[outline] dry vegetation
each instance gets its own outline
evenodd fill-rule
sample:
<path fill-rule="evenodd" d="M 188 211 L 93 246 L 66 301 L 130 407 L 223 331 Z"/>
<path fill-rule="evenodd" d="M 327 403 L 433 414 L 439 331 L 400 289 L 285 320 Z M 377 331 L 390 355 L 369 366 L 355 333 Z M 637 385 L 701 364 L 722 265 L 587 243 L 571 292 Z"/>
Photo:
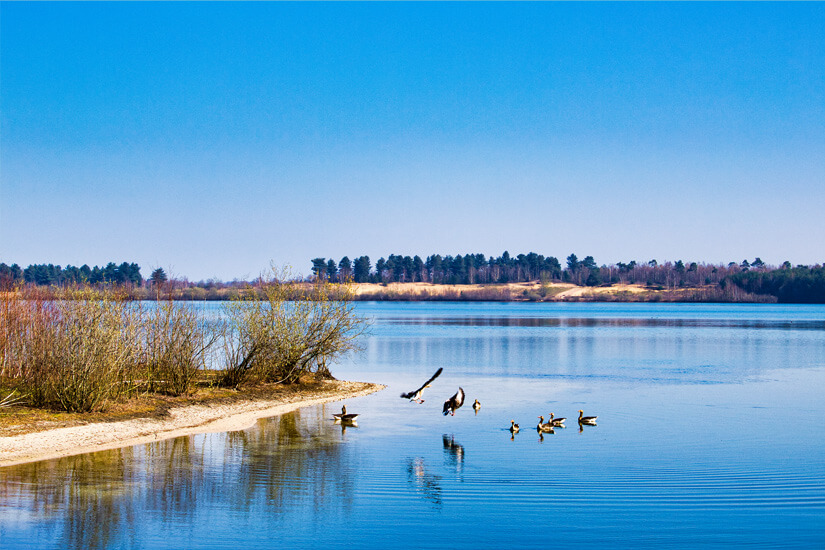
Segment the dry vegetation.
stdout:
<path fill-rule="evenodd" d="M 0 294 L 0 406 L 6 411 L 23 403 L 43 410 L 85 413 L 119 409 L 126 410 L 184 395 L 189 400 L 205 394 L 221 396 L 222 388 L 242 389 L 271 388 L 274 383 L 295 383 L 330 377 L 327 363 L 357 347 L 357 341 L 367 322 L 354 314 L 351 290 L 345 285 L 331 285 L 323 281 L 300 289 L 274 275 L 225 304 L 225 320 L 205 317 L 203 311 L 194 304 L 166 299 L 153 304 L 133 300 L 127 290 L 81 288 L 51 289 L 48 293 L 31 286 Z"/>

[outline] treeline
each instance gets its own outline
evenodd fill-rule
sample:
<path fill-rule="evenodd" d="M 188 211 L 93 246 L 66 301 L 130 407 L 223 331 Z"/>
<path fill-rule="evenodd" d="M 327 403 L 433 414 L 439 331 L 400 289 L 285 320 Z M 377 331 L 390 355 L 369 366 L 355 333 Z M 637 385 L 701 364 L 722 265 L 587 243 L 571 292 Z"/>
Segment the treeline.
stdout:
<path fill-rule="evenodd" d="M 382 284 L 413 282 L 460 285 L 469 284 L 517 283 L 534 281 L 568 283 L 590 287 L 623 284 L 645 285 L 652 290 L 670 290 L 704 287 L 709 300 L 737 300 L 736 296 L 747 296 L 747 301 L 756 296 L 769 296 L 780 302 L 825 303 L 822 266 L 793 266 L 787 261 L 778 267 L 768 265 L 759 258 L 724 264 L 711 264 L 679 260 L 660 263 L 655 259 L 645 262 L 631 261 L 599 266 L 592 255 L 581 259 L 575 254 L 570 254 L 563 264 L 555 257 L 538 254 L 534 252 L 512 256 L 506 251 L 499 257 L 471 254 L 451 256 L 431 255 L 423 259 L 419 256 L 389 255 L 386 259 L 382 257 L 372 266 L 369 256 L 361 256 L 352 261 L 346 256 L 339 261 L 320 257 L 312 260 L 312 277 L 335 281 L 369 282 Z"/>
<path fill-rule="evenodd" d="M 658 263 L 655 259 L 644 262 L 631 261 L 599 266 L 593 256 L 580 257 L 571 253 L 562 263 L 558 258 L 534 253 L 511 255 L 506 251 L 499 257 L 487 257 L 483 254 L 415 256 L 390 254 L 387 258 L 382 257 L 373 265 L 369 256 L 364 255 L 351 260 L 345 256 L 339 261 L 320 257 L 312 260 L 310 281 L 373 283 L 381 284 L 419 282 L 455 285 L 520 283 L 539 281 L 543 283 L 568 283 L 591 287 L 630 284 L 642 285 L 653 291 L 659 290 L 702 289 L 708 301 L 752 301 L 753 297 L 772 297 L 774 302 L 825 303 L 822 265 L 793 267 L 788 260 L 778 267 L 766 265 L 760 258 L 720 264 L 679 261 Z M 132 299 L 156 300 L 163 296 L 173 296 L 177 300 L 235 300 L 250 283 L 239 280 L 224 282 L 214 279 L 192 282 L 184 278 L 169 278 L 162 268 L 155 268 L 145 281 L 137 264 L 124 262 L 119 265 L 111 262 L 103 267 L 82 267 L 39 264 L 22 269 L 16 264 L 0 263 L 0 291 L 25 285 L 63 288 L 73 286 L 128 287 Z M 491 296 L 498 293 L 483 292 L 479 293 L 460 293 L 466 300 L 468 296 Z M 450 294 L 439 293 L 440 299 Z"/>
<path fill-rule="evenodd" d="M 734 274 L 723 281 L 723 285 L 732 284 L 750 293 L 775 296 L 780 303 L 825 303 L 825 267 L 819 266 L 810 267 L 800 266 L 793 268 L 788 266 L 782 269 L 767 271 L 747 271 Z"/>
<path fill-rule="evenodd" d="M 129 284 L 137 286 L 142 286 L 144 280 L 140 272 L 139 264 L 124 262 L 118 265 L 110 261 L 105 267 L 83 265 L 79 267 L 68 265 L 64 268 L 59 265 L 47 264 L 33 264 L 22 270 L 18 264 L 8 265 L 0 262 L 0 288 L 6 288 L 23 283 L 41 286 L 63 285 L 102 284 L 114 284 L 118 285 Z"/>
<path fill-rule="evenodd" d="M 505 251 L 502 256 L 488 258 L 483 254 L 471 254 L 451 256 L 431 255 L 424 260 L 419 256 L 405 256 L 392 254 L 386 259 L 382 257 L 372 266 L 369 256 L 361 256 L 352 261 L 346 255 L 336 264 L 334 259 L 316 258 L 312 260 L 312 274 L 334 281 L 352 280 L 359 283 L 370 282 L 380 283 L 399 282 L 428 282 L 438 284 L 477 284 L 518 282 L 536 280 L 541 278 L 560 279 L 565 271 L 556 257 L 545 257 L 533 252 L 512 257 Z M 592 261 L 595 268 L 595 262 L 589 256 L 585 261 Z"/>
<path fill-rule="evenodd" d="M 752 261 L 732 262 L 726 266 L 682 261 L 658 263 L 655 259 L 642 263 L 635 261 L 599 266 L 593 256 L 585 256 L 582 260 L 575 254 L 570 254 L 563 265 L 556 257 L 532 253 L 511 256 L 506 250 L 500 257 L 487 257 L 483 254 L 471 254 L 451 256 L 431 255 L 424 260 L 419 256 L 389 255 L 386 259 L 382 257 L 372 266 L 369 256 L 362 256 L 353 261 L 345 256 L 337 264 L 334 259 L 316 258 L 312 260 L 312 272 L 314 277 L 322 277 L 332 282 L 350 280 L 360 283 L 426 282 L 437 284 L 470 284 L 511 283 L 536 281 L 563 282 L 586 286 L 597 286 L 605 284 L 640 284 L 670 288 L 718 284 L 728 276 L 746 270 L 764 270 L 769 268 L 759 257 Z"/>

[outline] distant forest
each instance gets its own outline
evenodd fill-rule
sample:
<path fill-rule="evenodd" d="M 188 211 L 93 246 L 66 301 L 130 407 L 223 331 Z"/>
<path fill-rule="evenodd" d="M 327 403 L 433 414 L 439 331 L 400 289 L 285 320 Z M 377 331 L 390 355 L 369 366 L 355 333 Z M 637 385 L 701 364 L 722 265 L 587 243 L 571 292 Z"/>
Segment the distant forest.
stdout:
<path fill-rule="evenodd" d="M 122 262 L 119 266 L 111 261 L 104 267 L 95 266 L 91 269 L 87 264 L 80 267 L 68 265 L 62 269 L 60 265 L 46 264 L 29 265 L 26 269 L 22 269 L 16 264 L 8 265 L 0 262 L 0 285 L 5 286 L 23 283 L 28 283 L 41 286 L 55 285 L 60 286 L 71 284 L 129 284 L 140 286 L 144 283 L 140 271 L 139 264 Z"/>
<path fill-rule="evenodd" d="M 471 254 L 451 256 L 431 255 L 423 259 L 419 256 L 389 255 L 386 259 L 382 257 L 372 266 L 369 256 L 361 256 L 352 261 L 346 256 L 339 261 L 319 257 L 311 260 L 312 275 L 334 281 L 350 280 L 360 283 L 426 282 L 436 284 L 482 284 L 538 281 L 571 283 L 583 286 L 602 286 L 618 284 L 639 284 L 656 289 L 672 289 L 690 287 L 734 285 L 751 294 L 773 296 L 780 302 L 825 303 L 825 269 L 821 265 L 793 267 L 788 260 L 778 267 L 769 266 L 758 257 L 752 261 L 732 262 L 725 265 L 678 261 L 659 263 L 655 259 L 643 263 L 632 261 L 599 266 L 592 255 L 581 259 L 575 254 L 570 254 L 563 265 L 556 257 L 533 253 L 511 256 L 506 250 L 500 257 L 487 257 L 483 254 Z"/>
<path fill-rule="evenodd" d="M 763 297 L 783 303 L 825 303 L 825 266 L 793 266 L 787 261 L 778 267 L 766 265 L 760 258 L 718 265 L 680 261 L 659 263 L 655 260 L 599 265 L 591 255 L 582 259 L 571 253 L 563 264 L 555 257 L 531 253 L 512 256 L 505 251 L 500 257 L 471 254 L 451 256 L 431 255 L 423 259 L 419 256 L 388 255 L 373 264 L 367 255 L 351 260 L 345 256 L 339 261 L 319 257 L 311 261 L 311 279 L 321 278 L 334 282 L 352 281 L 362 283 L 426 282 L 436 284 L 495 284 L 540 281 L 544 283 L 563 282 L 592 287 L 620 284 L 639 284 L 654 290 L 673 290 L 685 288 L 712 288 L 722 291 L 737 289 L 752 296 Z M 41 264 L 30 265 L 24 269 L 15 264 L 0 263 L 0 291 L 23 284 L 40 286 L 95 285 L 120 285 L 143 289 L 144 295 L 162 286 L 185 291 L 185 296 L 194 299 L 228 299 L 239 289 L 249 284 L 244 281 L 221 282 L 213 279 L 196 283 L 183 279 L 169 279 L 162 268 L 155 268 L 147 280 L 142 277 L 138 263 L 109 263 L 102 267 Z"/>

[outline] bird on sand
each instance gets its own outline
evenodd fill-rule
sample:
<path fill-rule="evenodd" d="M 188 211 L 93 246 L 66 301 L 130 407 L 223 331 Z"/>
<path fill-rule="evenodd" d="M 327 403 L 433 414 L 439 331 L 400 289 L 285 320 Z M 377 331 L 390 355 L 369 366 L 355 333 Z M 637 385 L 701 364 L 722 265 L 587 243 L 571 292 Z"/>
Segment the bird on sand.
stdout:
<path fill-rule="evenodd" d="M 425 382 L 422 386 L 417 389 L 413 391 L 400 394 L 401 398 L 406 398 L 419 404 L 425 401 L 420 397 L 424 389 L 430 386 L 431 382 L 435 380 L 442 372 L 443 368 L 439 368 L 431 378 Z"/>
<path fill-rule="evenodd" d="M 462 406 L 464 401 L 465 396 L 464 391 L 460 386 L 457 392 L 453 396 L 446 400 L 443 406 L 443 416 L 449 414 L 452 416 L 454 416 L 456 410 Z"/>
<path fill-rule="evenodd" d="M 347 413 L 346 407 L 344 404 L 342 407 L 342 412 L 339 414 L 333 414 L 333 418 L 337 421 L 346 422 L 354 422 L 355 418 L 360 415 L 356 413 Z"/>

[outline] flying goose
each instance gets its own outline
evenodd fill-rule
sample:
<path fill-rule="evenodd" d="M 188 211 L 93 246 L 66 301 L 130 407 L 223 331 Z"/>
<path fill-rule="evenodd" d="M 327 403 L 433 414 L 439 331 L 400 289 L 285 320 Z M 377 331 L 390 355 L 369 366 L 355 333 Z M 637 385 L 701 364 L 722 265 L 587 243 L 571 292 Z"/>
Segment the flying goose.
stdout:
<path fill-rule="evenodd" d="M 425 388 L 429 387 L 430 383 L 436 379 L 442 372 L 443 368 L 439 368 L 432 377 L 428 380 L 419 388 L 413 391 L 406 393 L 400 394 L 401 398 L 407 398 L 411 401 L 414 401 L 420 404 L 424 402 L 424 399 L 421 398 L 421 394 Z"/>
<path fill-rule="evenodd" d="M 443 406 L 443 416 L 449 414 L 452 416 L 454 416 L 456 410 L 462 406 L 464 401 L 465 396 L 464 391 L 460 386 L 457 392 L 453 396 L 446 400 Z"/>

